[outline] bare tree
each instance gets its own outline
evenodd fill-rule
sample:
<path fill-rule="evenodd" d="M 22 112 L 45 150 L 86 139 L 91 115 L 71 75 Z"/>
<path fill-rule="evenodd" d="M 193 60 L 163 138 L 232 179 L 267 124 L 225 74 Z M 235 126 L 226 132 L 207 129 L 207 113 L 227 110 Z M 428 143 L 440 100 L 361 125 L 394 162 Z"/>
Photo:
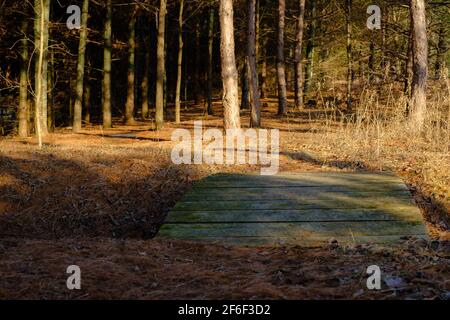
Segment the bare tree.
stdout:
<path fill-rule="evenodd" d="M 446 56 L 447 48 L 447 37 L 445 28 L 443 23 L 441 23 L 439 27 L 438 34 L 437 53 L 435 67 L 435 78 L 440 79 L 443 74 L 446 67 L 445 54 Z"/>
<path fill-rule="evenodd" d="M 352 0 L 346 0 L 346 19 L 347 41 L 347 109 L 350 113 L 352 110 L 352 98 L 353 76 L 353 63 L 352 42 L 352 26 L 351 22 L 352 16 L 351 18 L 352 10 Z"/>
<path fill-rule="evenodd" d="M 427 29 L 425 0 L 410 0 L 410 7 L 413 41 L 413 79 L 411 88 L 410 113 L 411 121 L 416 130 L 420 131 L 423 127 L 425 117 L 427 100 L 426 93 L 426 84 L 428 73 L 428 48 Z"/>
<path fill-rule="evenodd" d="M 248 0 L 248 28 L 247 51 L 248 74 L 249 80 L 251 108 L 251 127 L 259 128 L 261 125 L 261 109 L 259 89 L 258 78 L 258 74 L 256 62 L 256 0 Z"/>
<path fill-rule="evenodd" d="M 183 38 L 183 24 L 184 24 L 183 20 L 184 0 L 180 0 L 179 13 L 179 27 L 178 42 L 179 44 L 178 49 L 177 72 L 176 94 L 175 103 L 175 107 L 176 123 L 181 123 L 181 88 L 182 76 L 183 54 L 183 49 L 184 45 Z"/>
<path fill-rule="evenodd" d="M 166 70 L 165 69 L 165 24 L 167 9 L 167 0 L 160 0 L 159 14 L 158 19 L 158 28 L 157 51 L 157 68 L 156 91 L 156 110 L 155 121 L 157 130 L 161 129 L 164 123 L 164 83 Z"/>
<path fill-rule="evenodd" d="M 38 144 L 39 148 L 42 148 L 43 142 L 42 143 L 43 128 L 42 128 L 44 120 L 42 109 L 43 109 L 43 97 L 45 92 L 43 82 L 45 82 L 47 78 L 44 72 L 44 60 L 46 59 L 45 54 L 46 43 L 45 38 L 45 33 L 44 29 L 46 28 L 44 14 L 42 14 L 45 10 L 46 0 L 35 0 L 35 10 L 37 14 L 37 21 L 35 24 L 35 43 L 37 55 L 36 68 L 35 97 L 35 128 L 38 140 Z"/>
<path fill-rule="evenodd" d="M 135 100 L 135 59 L 136 41 L 135 37 L 136 15 L 136 9 L 134 9 L 128 27 L 129 31 L 128 48 L 128 59 L 127 90 L 127 98 L 125 108 L 125 120 L 126 124 L 130 125 L 134 125 L 136 122 L 134 118 Z"/>
<path fill-rule="evenodd" d="M 299 9 L 297 23 L 296 43 L 295 54 L 295 104 L 297 109 L 303 108 L 303 62 L 302 64 L 303 57 L 302 53 L 303 49 L 303 39 L 304 27 L 305 5 L 305 0 L 298 0 Z"/>
<path fill-rule="evenodd" d="M 261 73 L 261 98 L 263 98 L 263 99 L 267 97 L 267 53 L 268 37 L 265 37 L 263 41 L 262 42 L 262 50 Z"/>
<path fill-rule="evenodd" d="M 103 60 L 104 64 L 103 71 L 103 101 L 102 105 L 103 117 L 103 128 L 112 128 L 111 98 L 111 83 L 112 45 L 112 0 L 106 0 L 106 17 L 104 35 L 104 56 Z"/>
<path fill-rule="evenodd" d="M 213 53 L 214 35 L 215 15 L 215 11 L 214 6 L 211 6 L 209 10 L 209 21 L 208 44 L 208 55 L 207 86 L 207 111 L 209 115 L 213 115 L 213 101 L 212 97 L 213 93 Z"/>
<path fill-rule="evenodd" d="M 41 69 L 39 69 L 39 63 L 35 63 L 35 104 L 39 115 L 36 119 L 40 121 L 39 126 L 40 130 L 39 134 L 44 135 L 48 134 L 47 117 L 47 105 L 48 77 L 47 79 L 48 61 L 49 24 L 50 4 L 50 0 L 35 0 L 35 11 L 36 15 L 35 24 L 35 50 L 37 59 L 42 58 L 42 62 Z M 41 96 L 40 97 L 36 96 L 38 91 Z M 37 103 L 38 99 L 40 103 Z"/>
<path fill-rule="evenodd" d="M 220 15 L 221 37 L 221 57 L 222 71 L 223 93 L 224 121 L 224 129 L 236 129 L 240 128 L 239 100 L 238 93 L 238 75 L 236 66 L 234 32 L 234 23 L 233 19 L 234 15 L 233 4 L 233 0 L 220 0 Z"/>
<path fill-rule="evenodd" d="M 285 18 L 286 4 L 285 0 L 279 0 L 278 5 L 278 34 L 277 57 L 277 69 L 278 91 L 278 102 L 279 100 L 278 109 L 278 115 L 285 115 L 287 112 L 287 90 L 285 64 L 284 44 L 285 22 Z"/>
<path fill-rule="evenodd" d="M 26 37 L 27 32 L 28 28 L 28 19 L 24 19 L 22 23 L 21 30 L 22 35 L 21 44 L 21 54 L 20 77 L 20 83 L 19 106 L 18 114 L 19 122 L 19 136 L 23 138 L 28 137 L 28 68 L 29 58 L 28 41 Z"/>
<path fill-rule="evenodd" d="M 75 133 L 80 131 L 82 127 L 82 105 L 84 84 L 85 66 L 85 58 L 87 39 L 87 29 L 89 4 L 89 0 L 84 0 L 83 3 L 81 25 L 78 54 L 77 72 L 76 89 L 74 109 L 73 122 L 73 130 Z"/>
<path fill-rule="evenodd" d="M 312 83 L 314 72 L 314 62 L 316 43 L 317 19 L 317 0 L 312 0 L 308 3 L 310 4 L 310 9 L 311 13 L 310 22 L 308 30 L 308 39 L 306 49 L 306 62 L 304 88 L 304 94 L 306 95 L 309 93 Z"/>

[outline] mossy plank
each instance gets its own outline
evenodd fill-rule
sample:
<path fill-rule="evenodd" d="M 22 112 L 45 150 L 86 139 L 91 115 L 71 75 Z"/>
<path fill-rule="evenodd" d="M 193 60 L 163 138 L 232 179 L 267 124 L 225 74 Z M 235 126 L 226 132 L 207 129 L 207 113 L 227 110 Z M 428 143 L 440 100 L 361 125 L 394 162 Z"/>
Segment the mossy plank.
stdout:
<path fill-rule="evenodd" d="M 377 187 L 386 186 L 394 187 L 406 189 L 406 187 L 401 179 L 390 175 L 386 176 L 381 174 L 379 178 L 374 178 L 374 175 L 366 174 L 336 174 L 330 175 L 322 174 L 290 174 L 271 176 L 243 175 L 219 175 L 210 177 L 195 183 L 195 188 L 216 187 L 252 187 L 267 186 L 271 187 L 286 186 L 303 186 L 307 187 L 314 186 L 344 186 L 352 188 L 357 188 L 368 185 Z"/>
<path fill-rule="evenodd" d="M 275 180 L 271 181 L 266 181 L 260 180 L 262 181 L 216 181 L 196 183 L 194 186 L 195 189 L 224 188 L 279 188 L 302 187 L 336 188 L 352 191 L 377 190 L 384 190 L 387 188 L 391 190 L 409 190 L 404 183 L 392 183 L 388 184 L 379 182 L 365 182 L 367 183 L 346 181 L 328 183 L 330 184 L 296 180 L 288 181 Z"/>
<path fill-rule="evenodd" d="M 422 220 L 419 214 L 413 210 L 407 209 L 377 210 L 369 209 L 317 209 L 295 210 L 231 210 L 209 211 L 206 209 L 202 211 L 173 211 L 168 217 L 166 223 L 190 223 L 201 222 L 205 223 L 230 222 L 301 222 L 328 221 L 416 221 L 421 222 Z"/>
<path fill-rule="evenodd" d="M 414 209 L 414 201 L 410 198 L 382 198 L 376 199 L 372 198 L 368 199 L 354 198 L 350 199 L 343 199 L 323 200 L 319 199 L 275 200 L 271 200 L 249 201 L 245 200 L 225 201 L 183 201 L 178 203 L 172 211 L 196 211 L 208 209 L 208 211 L 221 210 L 288 210 L 304 208 L 317 209 L 338 208 L 342 209 L 347 208 L 368 208 L 389 210 L 391 208 L 407 209 L 408 208 Z"/>
<path fill-rule="evenodd" d="M 382 236 L 395 236 L 426 235 L 426 231 L 424 225 L 420 222 L 394 221 L 353 221 L 347 222 L 308 222 L 288 223 L 284 222 L 276 223 L 221 223 L 217 224 L 205 223 L 181 224 L 165 224 L 159 232 L 163 236 L 174 238 L 187 238 L 191 239 L 200 238 L 252 237 L 285 238 L 294 238 L 301 242 L 304 238 L 315 237 L 330 238 L 341 237 Z"/>
<path fill-rule="evenodd" d="M 221 237 L 213 238 L 179 238 L 180 240 L 191 241 L 199 241 L 213 243 L 217 243 L 229 245 L 243 246 L 292 245 L 310 246 L 314 247 L 323 245 L 331 240 L 335 240 L 339 243 L 350 244 L 365 244 L 369 243 L 386 244 L 395 243 L 403 239 L 413 237 L 417 239 L 428 239 L 427 235 L 412 235 L 408 236 L 402 235 L 392 235 L 390 236 L 366 236 L 350 237 L 352 236 L 345 237 L 341 236 L 335 237 L 318 237 L 312 236 L 300 239 L 287 237 L 227 237 L 219 238 Z"/>
<path fill-rule="evenodd" d="M 324 188 L 312 190 L 309 188 L 296 189 L 292 188 L 280 189 L 265 188 L 255 189 L 250 188 L 236 189 L 229 189 L 225 193 L 223 189 L 216 188 L 211 190 L 205 189 L 201 191 L 197 190 L 189 192 L 183 197 L 182 201 L 201 201 L 205 200 L 212 201 L 237 201 L 241 200 L 252 201 L 257 201 L 262 199 L 281 200 L 319 200 L 342 199 L 356 199 L 354 198 L 365 199 L 394 198 L 411 198 L 410 192 L 404 190 L 392 191 L 388 190 L 372 191 L 330 191 Z"/>
<path fill-rule="evenodd" d="M 202 180 L 203 182 L 216 181 L 234 181 L 238 180 L 243 181 L 243 180 L 252 181 L 265 181 L 268 177 L 272 180 L 280 179 L 285 180 L 297 180 L 308 181 L 325 182 L 327 183 L 331 181 L 355 181 L 378 182 L 388 183 L 391 182 L 400 182 L 403 180 L 391 173 L 359 173 L 349 172 L 345 173 L 339 172 L 307 172 L 303 173 L 291 172 L 286 173 L 282 173 L 272 176 L 266 176 L 251 174 L 218 174 L 212 175 Z"/>

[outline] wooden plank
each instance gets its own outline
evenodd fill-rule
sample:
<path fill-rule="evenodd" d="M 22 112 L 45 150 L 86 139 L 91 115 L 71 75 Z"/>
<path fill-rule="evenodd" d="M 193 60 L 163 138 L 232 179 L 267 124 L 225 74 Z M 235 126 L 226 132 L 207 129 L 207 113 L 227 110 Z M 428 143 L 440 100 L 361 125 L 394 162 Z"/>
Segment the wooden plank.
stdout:
<path fill-rule="evenodd" d="M 428 239 L 427 235 L 394 235 L 390 236 L 366 236 L 350 237 L 352 236 L 345 237 L 341 236 L 337 237 L 318 237 L 312 236 L 305 238 L 299 239 L 287 237 L 234 237 L 212 238 L 178 238 L 187 241 L 198 241 L 231 245 L 259 246 L 276 245 L 298 245 L 300 244 L 304 246 L 320 246 L 333 240 L 335 240 L 339 243 L 350 244 L 348 243 L 357 244 L 366 244 L 370 243 L 385 244 L 394 243 L 406 238 L 411 237 L 422 239 Z"/>
<path fill-rule="evenodd" d="M 332 199 L 349 200 L 357 198 L 360 199 L 374 199 L 393 198 L 410 199 L 411 195 L 409 191 L 404 190 L 388 191 L 384 190 L 376 191 L 330 191 L 324 188 L 311 190 L 311 188 L 294 189 L 294 188 L 281 189 L 263 188 L 255 189 L 257 188 L 232 189 L 224 191 L 219 188 L 210 190 L 204 189 L 200 192 L 196 190 L 189 192 L 183 197 L 182 201 L 201 201 L 205 200 L 212 201 L 238 201 L 242 200 L 253 201 L 257 201 L 262 199 L 281 200 L 328 200 Z"/>
<path fill-rule="evenodd" d="M 228 223 L 210 224 L 206 223 L 184 224 L 165 224 L 160 231 L 161 236 L 175 238 L 200 239 L 209 239 L 235 237 L 255 237 L 278 238 L 289 238 L 301 240 L 311 237 L 334 238 L 334 237 L 393 236 L 426 235 L 426 231 L 424 226 L 421 222 L 391 221 L 379 221 L 373 222 L 359 221 L 357 222 L 329 222 L 273 223 Z"/>
<path fill-rule="evenodd" d="M 383 190 L 387 188 L 391 190 L 409 190 L 404 183 L 396 183 L 386 184 L 379 182 L 367 183 L 347 181 L 336 181 L 328 184 L 311 181 L 291 180 L 292 181 L 274 180 L 266 181 L 262 180 L 258 181 L 245 181 L 205 181 L 194 185 L 194 189 L 227 188 L 278 188 L 301 187 L 323 187 L 330 188 L 345 187 L 345 190 L 353 191 L 376 190 Z"/>
<path fill-rule="evenodd" d="M 381 209 L 388 210 L 392 208 L 404 209 L 413 208 L 414 203 L 411 198 L 397 199 L 399 198 L 361 199 L 355 198 L 350 200 L 339 200 L 341 199 L 329 200 L 300 199 L 294 200 L 279 200 L 247 201 L 243 200 L 235 201 L 187 201 L 179 202 L 172 211 L 196 211 L 208 209 L 208 211 L 227 210 L 278 210 L 307 209 L 327 209 L 332 208 L 336 209 L 365 208 Z"/>
<path fill-rule="evenodd" d="M 370 182 L 402 182 L 402 179 L 391 173 L 368 173 L 362 172 L 358 173 L 352 172 L 305 172 L 301 173 L 293 172 L 281 173 L 274 176 L 265 176 L 253 174 L 218 174 L 212 175 L 202 180 L 203 181 L 221 181 L 250 180 L 254 181 L 261 180 L 267 180 L 267 178 L 278 179 L 316 181 L 327 182 L 333 180 L 363 181 Z"/>
<path fill-rule="evenodd" d="M 301 222 L 328 221 L 413 221 L 422 222 L 420 214 L 413 210 L 408 209 L 375 210 L 371 209 L 315 209 L 293 210 L 230 210 L 208 211 L 208 208 L 204 210 L 194 211 L 173 211 L 167 218 L 165 223 L 190 223 L 201 222 L 205 223 L 230 222 Z"/>
<path fill-rule="evenodd" d="M 353 193 L 364 192 L 368 193 L 373 192 L 379 193 L 380 192 L 409 192 L 409 189 L 404 184 L 392 185 L 364 185 L 351 187 L 335 185 L 295 185 L 288 186 L 276 185 L 270 185 L 268 184 L 264 186 L 258 185 L 252 186 L 248 185 L 240 186 L 224 186 L 216 185 L 218 186 L 193 187 L 192 192 L 198 193 L 219 192 L 222 190 L 226 190 L 226 192 L 251 192 L 258 191 L 262 192 L 281 191 L 294 193 L 295 192 L 300 193 L 317 192 L 321 191 L 326 192 Z"/>
<path fill-rule="evenodd" d="M 292 186 L 345 186 L 355 188 L 368 185 L 377 186 L 384 186 L 388 185 L 392 187 L 397 187 L 401 186 L 405 188 L 403 181 L 398 178 L 391 176 L 382 176 L 378 178 L 374 178 L 370 175 L 358 174 L 350 174 L 332 175 L 328 176 L 323 174 L 317 175 L 309 174 L 299 175 L 301 174 L 269 176 L 244 175 L 233 175 L 225 176 L 221 175 L 213 176 L 195 183 L 195 188 L 216 187 L 255 187 L 268 186 L 272 187 L 285 186 L 287 187 Z"/>
<path fill-rule="evenodd" d="M 365 174 L 348 174 L 290 174 L 271 176 L 265 176 L 248 174 L 234 175 L 214 175 L 200 181 L 197 181 L 196 184 L 209 184 L 223 182 L 221 183 L 233 182 L 231 183 L 242 182 L 260 183 L 263 182 L 274 182 L 291 183 L 297 181 L 310 184 L 317 184 L 321 185 L 326 184 L 347 184 L 352 183 L 361 184 L 374 184 L 378 183 L 389 184 L 400 184 L 404 182 L 400 178 L 389 175 L 379 175 L 381 176 Z"/>

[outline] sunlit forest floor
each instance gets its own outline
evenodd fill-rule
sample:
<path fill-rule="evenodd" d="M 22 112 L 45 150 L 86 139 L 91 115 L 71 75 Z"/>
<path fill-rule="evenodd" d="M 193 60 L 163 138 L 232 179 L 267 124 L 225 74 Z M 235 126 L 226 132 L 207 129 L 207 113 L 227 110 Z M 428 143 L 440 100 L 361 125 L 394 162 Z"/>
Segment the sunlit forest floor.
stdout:
<path fill-rule="evenodd" d="M 371 116 L 374 111 L 362 108 L 357 119 L 351 124 L 339 110 L 315 107 L 293 112 L 282 118 L 276 116 L 276 101 L 267 99 L 263 111 L 263 127 L 280 129 L 280 171 L 394 171 L 407 183 L 425 218 L 430 234 L 431 242 L 409 238 L 394 248 L 360 245 L 346 246 L 333 242 L 318 248 L 284 247 L 246 248 L 228 247 L 218 244 L 203 244 L 152 240 L 168 212 L 196 180 L 217 172 L 259 172 L 258 166 L 180 166 L 172 164 L 170 154 L 172 146 L 171 133 L 175 128 L 193 128 L 193 120 L 203 120 L 207 127 L 221 127 L 220 104 L 216 104 L 216 116 L 205 116 L 203 105 L 183 110 L 182 125 L 167 124 L 163 131 L 155 132 L 150 121 L 127 127 L 117 122 L 114 129 L 103 132 L 99 126 L 89 126 L 78 136 L 63 128 L 48 136 L 43 149 L 38 151 L 34 138 L 23 140 L 11 137 L 0 141 L 0 298 L 56 298 L 60 299 L 131 298 L 236 298 L 312 298 L 409 298 L 413 299 L 432 298 L 450 299 L 450 205 L 450 174 L 448 128 L 439 124 L 421 135 L 411 136 L 402 123 Z M 368 291 L 365 285 L 366 269 L 370 264 L 378 264 L 386 274 L 382 291 Z M 82 291 L 70 292 L 65 287 L 66 269 L 71 263 L 81 266 L 83 277 Z M 243 112 L 243 124 L 249 124 L 248 112 Z"/>

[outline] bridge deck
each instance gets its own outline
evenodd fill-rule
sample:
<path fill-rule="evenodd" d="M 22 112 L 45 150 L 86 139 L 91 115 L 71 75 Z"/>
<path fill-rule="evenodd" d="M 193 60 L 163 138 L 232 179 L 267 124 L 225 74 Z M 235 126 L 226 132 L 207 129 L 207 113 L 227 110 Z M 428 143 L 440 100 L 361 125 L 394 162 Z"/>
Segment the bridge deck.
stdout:
<path fill-rule="evenodd" d="M 341 242 L 361 243 L 365 242 L 380 243 L 392 242 L 407 236 L 427 238 L 427 234 L 421 214 L 405 184 L 396 176 L 385 174 L 357 173 L 285 173 L 274 176 L 263 176 L 239 174 L 221 174 L 212 176 L 196 183 L 192 191 L 188 192 L 167 217 L 165 225 L 161 228 L 159 236 L 175 239 L 218 241 L 242 245 L 287 244 L 313 245 L 335 239 Z"/>

